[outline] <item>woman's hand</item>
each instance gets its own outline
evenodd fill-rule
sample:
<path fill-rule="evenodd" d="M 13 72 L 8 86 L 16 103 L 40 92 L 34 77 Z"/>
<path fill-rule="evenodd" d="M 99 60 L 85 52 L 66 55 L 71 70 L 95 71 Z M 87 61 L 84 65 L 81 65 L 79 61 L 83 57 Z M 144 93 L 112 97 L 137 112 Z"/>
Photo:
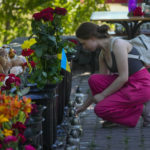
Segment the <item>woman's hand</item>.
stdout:
<path fill-rule="evenodd" d="M 93 96 L 95 97 L 93 99 L 94 103 L 96 103 L 96 104 L 105 98 L 103 94 L 97 94 Z"/>
<path fill-rule="evenodd" d="M 77 115 L 82 112 L 86 110 L 86 107 L 82 106 L 81 106 L 76 109 L 76 113 Z"/>

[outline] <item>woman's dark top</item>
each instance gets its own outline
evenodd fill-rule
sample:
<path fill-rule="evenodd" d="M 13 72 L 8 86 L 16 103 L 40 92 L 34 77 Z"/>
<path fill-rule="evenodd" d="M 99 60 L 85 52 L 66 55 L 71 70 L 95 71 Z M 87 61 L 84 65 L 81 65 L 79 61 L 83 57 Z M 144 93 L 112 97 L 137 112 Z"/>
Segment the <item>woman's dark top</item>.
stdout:
<path fill-rule="evenodd" d="M 144 65 L 145 64 L 141 63 L 143 62 L 137 59 L 132 58 L 128 58 L 128 64 L 129 72 L 129 76 L 140 70 Z M 104 61 L 107 67 L 110 71 L 114 73 L 118 73 L 117 65 L 116 62 L 115 57 L 113 53 L 114 52 L 111 52 L 112 60 L 112 67 L 110 68 L 107 63 L 104 57 Z M 139 55 L 140 55 L 136 48 L 134 46 L 132 49 L 128 54 Z"/>

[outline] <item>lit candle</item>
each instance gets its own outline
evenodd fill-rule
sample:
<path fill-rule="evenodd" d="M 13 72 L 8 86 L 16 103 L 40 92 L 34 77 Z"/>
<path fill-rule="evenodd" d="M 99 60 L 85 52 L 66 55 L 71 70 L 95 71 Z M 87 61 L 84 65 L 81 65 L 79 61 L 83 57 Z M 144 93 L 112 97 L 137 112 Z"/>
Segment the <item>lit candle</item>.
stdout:
<path fill-rule="evenodd" d="M 137 3 L 137 0 L 128 0 L 128 8 L 129 12 L 133 12 L 136 7 Z"/>

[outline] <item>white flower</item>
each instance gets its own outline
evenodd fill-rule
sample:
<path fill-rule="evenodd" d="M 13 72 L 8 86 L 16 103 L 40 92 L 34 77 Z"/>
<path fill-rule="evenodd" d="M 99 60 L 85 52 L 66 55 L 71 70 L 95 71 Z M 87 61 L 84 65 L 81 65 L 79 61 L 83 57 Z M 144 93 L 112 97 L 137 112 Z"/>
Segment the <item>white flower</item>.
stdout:
<path fill-rule="evenodd" d="M 14 66 L 16 67 L 12 67 L 10 70 L 10 73 L 17 75 L 16 76 L 22 73 L 23 73 L 23 68 L 20 66 Z"/>

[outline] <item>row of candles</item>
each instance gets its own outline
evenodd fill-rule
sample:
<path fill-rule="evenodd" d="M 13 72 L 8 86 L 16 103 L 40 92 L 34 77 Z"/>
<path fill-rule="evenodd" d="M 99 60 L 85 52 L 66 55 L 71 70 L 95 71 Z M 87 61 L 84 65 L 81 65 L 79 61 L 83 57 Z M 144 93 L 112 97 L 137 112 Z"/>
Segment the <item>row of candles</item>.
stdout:
<path fill-rule="evenodd" d="M 65 149 L 63 150 L 80 150 L 80 137 L 82 134 L 83 130 L 81 124 L 81 119 L 82 115 L 76 115 L 76 108 L 81 105 L 83 104 L 84 98 L 84 94 L 81 93 L 81 91 L 80 87 L 78 87 L 76 92 L 74 98 L 70 99 L 69 103 L 67 104 L 69 105 L 64 108 L 64 117 L 63 121 L 60 126 L 59 124 L 57 127 L 57 139 L 55 143 L 55 144 L 52 145 L 52 149 L 54 150 L 58 149 L 62 147 Z"/>

